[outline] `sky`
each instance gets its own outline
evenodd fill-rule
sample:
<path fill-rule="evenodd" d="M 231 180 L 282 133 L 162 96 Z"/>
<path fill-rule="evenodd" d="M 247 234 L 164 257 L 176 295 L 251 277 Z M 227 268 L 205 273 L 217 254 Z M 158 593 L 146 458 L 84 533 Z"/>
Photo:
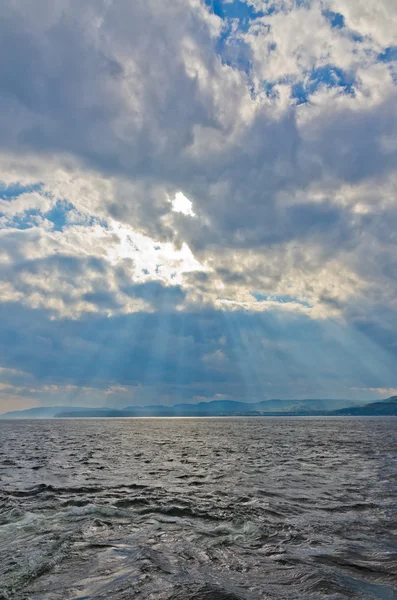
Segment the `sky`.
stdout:
<path fill-rule="evenodd" d="M 48 405 L 123 406 L 206 401 L 225 398 L 250 402 L 274 398 L 317 398 L 380 399 L 397 393 L 397 5 L 393 0 L 130 0 L 4 0 L 0 12 L 0 412 Z"/>

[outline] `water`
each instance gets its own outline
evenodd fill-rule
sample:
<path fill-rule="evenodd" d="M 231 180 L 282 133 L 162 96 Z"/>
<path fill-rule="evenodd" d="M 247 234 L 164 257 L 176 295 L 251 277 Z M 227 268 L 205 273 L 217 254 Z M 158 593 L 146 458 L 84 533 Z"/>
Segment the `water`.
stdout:
<path fill-rule="evenodd" d="M 397 598 L 397 419 L 234 419 L 176 419 L 72 420 L 0 422 L 0 597 L 35 600 L 104 599 L 170 600 L 337 599 Z"/>

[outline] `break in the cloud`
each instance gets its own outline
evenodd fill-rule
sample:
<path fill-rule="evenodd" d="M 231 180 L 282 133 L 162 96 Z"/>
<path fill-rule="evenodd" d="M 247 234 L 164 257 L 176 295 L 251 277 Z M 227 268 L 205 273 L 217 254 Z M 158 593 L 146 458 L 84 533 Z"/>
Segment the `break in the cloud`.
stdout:
<path fill-rule="evenodd" d="M 0 335 L 0 408 L 60 403 L 121 405 L 221 397 L 244 399 L 275 397 L 379 397 L 380 391 L 396 389 L 397 279 L 396 275 L 397 175 L 397 6 L 390 0 L 317 0 L 297 2 L 286 0 L 172 0 L 118 1 L 8 0 L 0 7 L 0 284 L 2 323 Z"/>

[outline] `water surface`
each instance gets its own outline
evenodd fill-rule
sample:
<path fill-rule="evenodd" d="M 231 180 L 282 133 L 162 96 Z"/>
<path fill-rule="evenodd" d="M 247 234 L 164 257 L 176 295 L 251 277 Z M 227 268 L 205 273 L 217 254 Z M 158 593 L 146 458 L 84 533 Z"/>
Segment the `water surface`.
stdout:
<path fill-rule="evenodd" d="M 379 598 L 386 600 L 397 598 L 397 419 L 277 419 L 241 418 L 237 419 L 178 419 L 64 420 L 0 422 L 0 598 L 39 600 L 115 599 L 160 600 L 314 599 Z"/>

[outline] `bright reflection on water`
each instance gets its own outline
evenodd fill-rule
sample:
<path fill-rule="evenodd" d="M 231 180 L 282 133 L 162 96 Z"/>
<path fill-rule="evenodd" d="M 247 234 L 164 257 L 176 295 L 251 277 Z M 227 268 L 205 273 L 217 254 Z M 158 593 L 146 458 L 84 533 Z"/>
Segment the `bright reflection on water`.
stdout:
<path fill-rule="evenodd" d="M 397 419 L 284 419 L 77 420 L 0 422 L 0 598 L 63 600 L 82 598 L 204 600 L 260 599 L 294 599 L 397 598 L 397 468 L 396 463 Z"/>

